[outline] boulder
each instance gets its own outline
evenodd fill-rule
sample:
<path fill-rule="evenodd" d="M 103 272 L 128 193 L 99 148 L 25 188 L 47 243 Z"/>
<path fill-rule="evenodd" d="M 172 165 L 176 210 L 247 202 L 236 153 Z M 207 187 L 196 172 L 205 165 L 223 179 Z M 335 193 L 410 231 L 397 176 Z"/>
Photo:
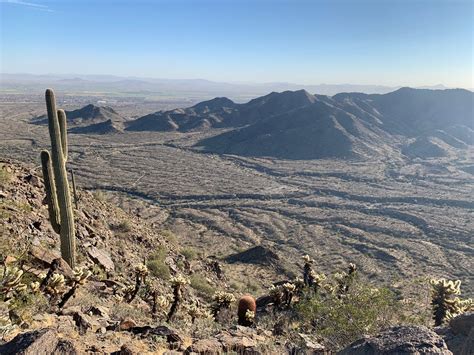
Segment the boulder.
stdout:
<path fill-rule="evenodd" d="M 341 355 L 360 355 L 393 354 L 452 354 L 445 342 L 441 337 L 426 327 L 420 326 L 398 326 L 389 329 L 374 336 L 363 338 L 351 344 L 343 350 L 337 353 Z"/>
<path fill-rule="evenodd" d="M 217 355 L 222 353 L 222 344 L 218 341 L 215 339 L 210 338 L 212 339 L 205 339 L 199 340 L 194 343 L 186 349 L 186 353 L 189 354 L 193 353 L 203 355 Z"/>
<path fill-rule="evenodd" d="M 64 339 L 60 339 L 52 355 L 75 355 L 79 354 L 79 353 L 74 344 L 72 341 Z"/>
<path fill-rule="evenodd" d="M 451 329 L 452 332 L 456 335 L 461 334 L 466 336 L 470 333 L 472 328 L 474 328 L 474 312 L 469 312 L 460 315 L 450 320 L 449 325 Z"/>
<path fill-rule="evenodd" d="M 99 249 L 95 247 L 90 247 L 88 250 L 88 254 L 93 261 L 103 267 L 106 271 L 110 272 L 115 270 L 115 266 L 110 256 L 106 251 Z"/>
<path fill-rule="evenodd" d="M 58 344 L 58 336 L 55 330 L 50 328 L 46 328 L 25 333 L 19 334 L 9 342 L 3 345 L 0 345 L 0 354 L 4 355 L 15 354 L 27 355 L 46 354 L 53 354 Z"/>

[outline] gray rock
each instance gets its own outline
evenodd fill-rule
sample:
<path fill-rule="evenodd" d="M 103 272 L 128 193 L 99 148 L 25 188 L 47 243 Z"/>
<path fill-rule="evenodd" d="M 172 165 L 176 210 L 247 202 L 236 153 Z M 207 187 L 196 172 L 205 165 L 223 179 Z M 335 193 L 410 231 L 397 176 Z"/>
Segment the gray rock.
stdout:
<path fill-rule="evenodd" d="M 474 328 L 474 312 L 469 312 L 460 315 L 452 319 L 449 323 L 449 325 L 453 333 L 457 335 L 458 334 L 462 334 L 467 336 L 471 331 L 472 328 Z"/>
<path fill-rule="evenodd" d="M 210 338 L 212 339 L 202 339 L 197 341 L 187 348 L 186 351 L 187 354 L 196 354 L 213 355 L 217 355 L 222 353 L 222 344 L 218 341 L 215 339 Z"/>
<path fill-rule="evenodd" d="M 344 355 L 352 354 L 356 355 L 368 355 L 389 354 L 393 355 L 400 354 L 452 354 L 443 339 L 438 335 L 426 327 L 420 326 L 397 326 L 378 334 L 378 335 L 361 339 L 353 343 L 337 354 Z"/>
<path fill-rule="evenodd" d="M 27 355 L 48 354 L 52 354 L 55 350 L 58 344 L 58 339 L 57 334 L 53 329 L 45 328 L 46 329 L 37 330 L 25 333 L 19 334 L 9 342 L 0 346 L 0 354 L 5 355 L 16 354 Z"/>
<path fill-rule="evenodd" d="M 105 270 L 110 272 L 115 270 L 115 266 L 110 256 L 106 251 L 98 249 L 99 248 L 93 247 L 88 248 L 88 253 L 91 259 L 96 263 L 97 263 L 102 266 Z"/>

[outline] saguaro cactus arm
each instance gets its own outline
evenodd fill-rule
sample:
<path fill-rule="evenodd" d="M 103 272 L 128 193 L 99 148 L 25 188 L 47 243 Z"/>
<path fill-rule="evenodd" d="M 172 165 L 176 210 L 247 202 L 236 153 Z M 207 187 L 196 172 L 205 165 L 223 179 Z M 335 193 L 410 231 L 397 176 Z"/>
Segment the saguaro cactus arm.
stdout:
<path fill-rule="evenodd" d="M 67 123 L 65 111 L 61 109 L 59 109 L 58 111 L 57 109 L 57 114 L 59 122 L 59 126 L 61 135 L 61 143 L 64 160 L 66 162 L 67 162 L 68 156 L 68 152 L 67 131 Z"/>
<path fill-rule="evenodd" d="M 41 151 L 41 158 L 43 175 L 46 194 L 46 198 L 48 206 L 49 214 L 50 221 L 54 231 L 59 234 L 60 231 L 59 209 L 58 205 L 56 188 L 54 180 L 54 175 L 49 152 L 46 150 Z"/>

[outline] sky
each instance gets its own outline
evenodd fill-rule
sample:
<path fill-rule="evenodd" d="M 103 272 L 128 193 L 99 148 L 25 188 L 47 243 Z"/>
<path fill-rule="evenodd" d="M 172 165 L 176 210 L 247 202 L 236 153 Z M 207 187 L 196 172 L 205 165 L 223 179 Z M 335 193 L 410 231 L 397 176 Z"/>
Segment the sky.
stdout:
<path fill-rule="evenodd" d="M 474 1 L 466 0 L 211 0 L 0 0 L 1 22 L 1 73 L 64 74 L 93 74 L 180 79 L 202 78 L 215 81 L 234 82 L 287 82 L 305 84 L 369 84 L 399 86 L 417 86 L 443 84 L 450 87 L 474 88 Z"/>

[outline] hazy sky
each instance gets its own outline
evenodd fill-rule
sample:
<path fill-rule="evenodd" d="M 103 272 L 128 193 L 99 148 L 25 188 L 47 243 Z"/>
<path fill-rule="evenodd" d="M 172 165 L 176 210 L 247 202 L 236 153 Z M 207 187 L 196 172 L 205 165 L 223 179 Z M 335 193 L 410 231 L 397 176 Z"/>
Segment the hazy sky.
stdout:
<path fill-rule="evenodd" d="M 335 83 L 398 85 L 431 85 L 440 83 L 457 87 L 474 87 L 473 74 L 474 1 L 468 0 L 330 0 L 324 1 L 274 0 L 232 1 L 171 0 L 167 1 L 137 0 L 1 0 L 1 71 L 9 73 L 60 73 L 105 74 L 167 78 L 202 78 L 219 81 L 290 82 L 306 84 Z"/>

